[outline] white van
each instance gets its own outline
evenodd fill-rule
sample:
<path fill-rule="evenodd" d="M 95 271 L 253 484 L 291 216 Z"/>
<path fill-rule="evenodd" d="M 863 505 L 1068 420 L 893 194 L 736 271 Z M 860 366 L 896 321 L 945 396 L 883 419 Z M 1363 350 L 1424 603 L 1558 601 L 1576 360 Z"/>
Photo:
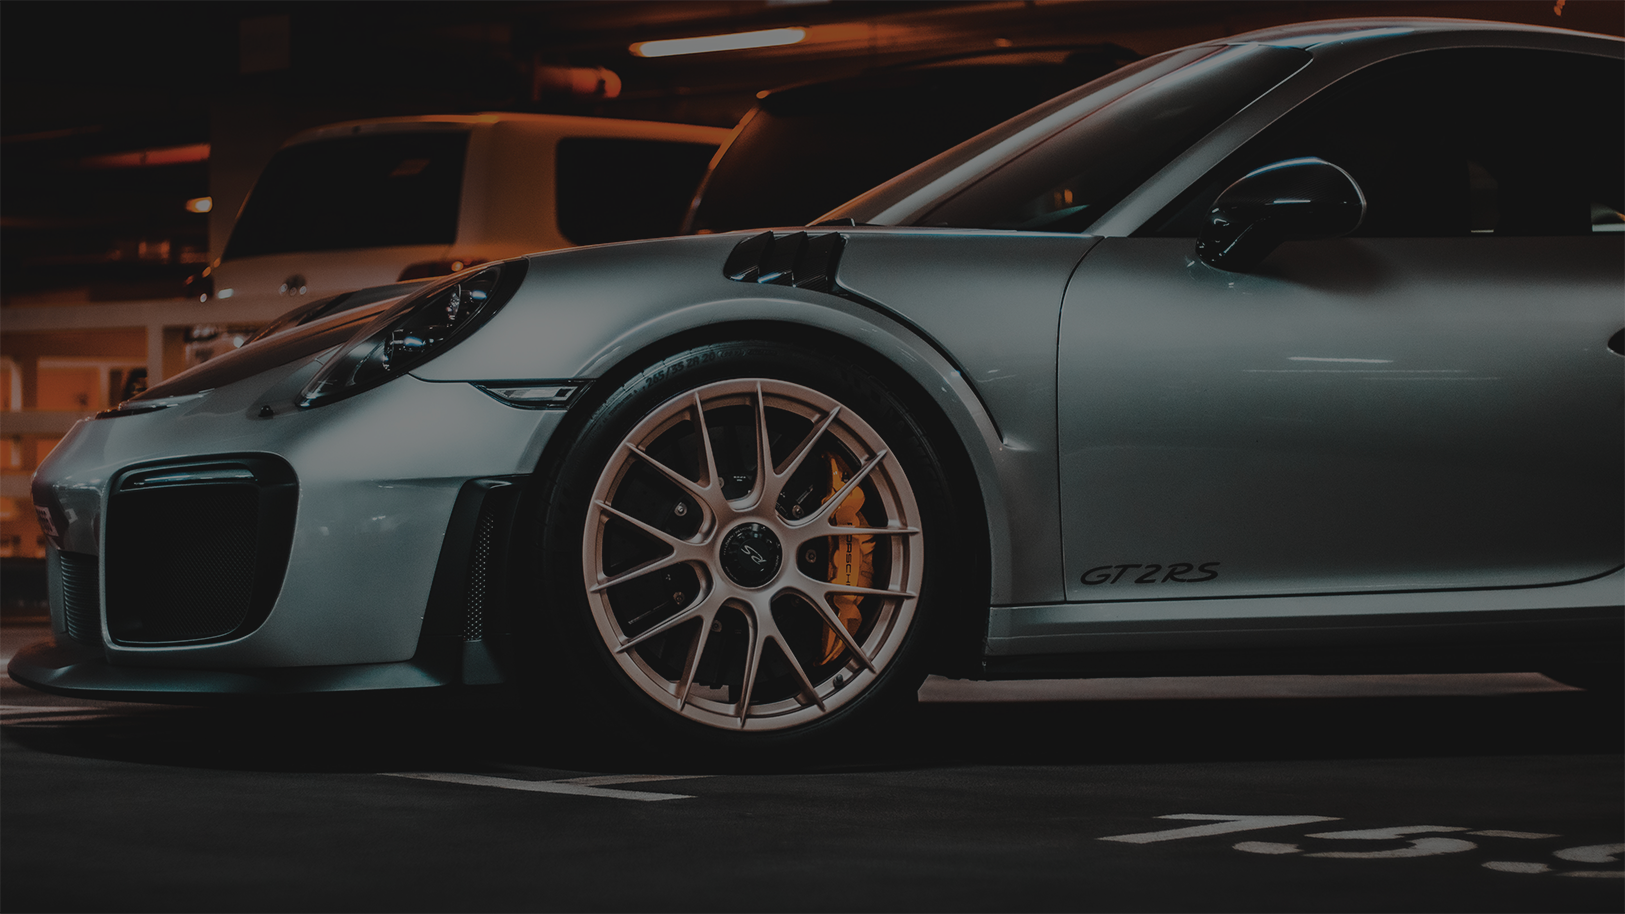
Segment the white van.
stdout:
<path fill-rule="evenodd" d="M 283 297 L 290 306 L 347 290 L 451 273 L 481 262 L 569 246 L 677 234 L 690 199 L 727 130 L 689 125 L 553 115 L 489 113 L 374 119 L 328 125 L 298 133 L 269 161 L 239 213 L 224 250 L 191 293 L 204 300 Z"/>

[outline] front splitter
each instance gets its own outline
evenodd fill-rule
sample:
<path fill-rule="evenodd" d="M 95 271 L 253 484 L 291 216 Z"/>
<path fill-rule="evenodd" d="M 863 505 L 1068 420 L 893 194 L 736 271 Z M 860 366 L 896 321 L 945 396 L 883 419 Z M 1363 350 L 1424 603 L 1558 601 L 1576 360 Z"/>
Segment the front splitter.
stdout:
<path fill-rule="evenodd" d="M 108 663 L 100 650 L 46 639 L 21 649 L 12 659 L 6 671 L 15 682 L 41 691 L 86 699 L 186 704 L 208 703 L 212 698 L 289 696 L 325 693 L 370 693 L 448 687 L 456 680 L 414 660 L 385 663 L 247 670 L 205 670 L 115 666 Z"/>

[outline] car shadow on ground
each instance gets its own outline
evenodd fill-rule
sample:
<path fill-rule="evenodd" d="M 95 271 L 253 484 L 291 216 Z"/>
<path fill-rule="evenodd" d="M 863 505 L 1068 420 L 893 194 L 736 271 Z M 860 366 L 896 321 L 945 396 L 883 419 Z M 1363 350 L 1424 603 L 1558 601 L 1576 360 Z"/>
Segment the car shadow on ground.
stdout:
<path fill-rule="evenodd" d="M 929 768 L 970 764 L 998 766 L 1181 763 L 1227 761 L 1618 753 L 1625 748 L 1617 701 L 1583 691 L 1550 691 L 1508 695 L 1047 701 L 922 702 L 885 729 L 833 740 L 817 754 L 798 753 L 754 758 L 684 756 L 638 748 L 591 727 L 564 728 L 501 693 L 439 696 L 424 701 L 312 700 L 266 706 L 174 707 L 75 703 L 35 717 L 11 717 L 6 739 L 37 752 L 144 764 L 241 770 L 326 772 L 503 771 L 514 765 L 581 773 L 712 773 L 734 771 L 822 771 Z"/>

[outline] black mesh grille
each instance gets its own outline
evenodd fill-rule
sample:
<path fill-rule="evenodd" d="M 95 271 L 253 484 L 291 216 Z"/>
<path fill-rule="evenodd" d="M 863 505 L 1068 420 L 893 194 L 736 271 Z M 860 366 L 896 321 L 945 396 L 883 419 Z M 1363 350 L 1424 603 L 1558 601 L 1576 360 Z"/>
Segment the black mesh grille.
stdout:
<path fill-rule="evenodd" d="M 60 579 L 64 618 L 68 637 L 86 644 L 101 644 L 99 563 L 96 556 L 71 553 L 59 553 Z"/>
<path fill-rule="evenodd" d="M 487 510 L 481 515 L 471 553 L 465 599 L 463 626 L 463 640 L 468 641 L 478 641 L 484 637 L 485 608 L 488 592 L 488 584 L 496 519 L 494 512 Z"/>
<path fill-rule="evenodd" d="M 251 485 L 209 485 L 124 493 L 117 497 L 109 531 L 109 627 L 117 641 L 129 642 L 169 642 L 199 640 L 223 636 L 240 626 L 249 613 L 253 583 L 258 504 L 258 489 Z"/>
<path fill-rule="evenodd" d="M 104 566 L 108 631 L 115 642 L 133 644 L 199 642 L 242 634 L 265 619 L 279 589 L 291 542 L 296 486 L 286 465 L 263 458 L 245 458 L 242 463 L 143 471 L 124 480 L 109 502 Z"/>

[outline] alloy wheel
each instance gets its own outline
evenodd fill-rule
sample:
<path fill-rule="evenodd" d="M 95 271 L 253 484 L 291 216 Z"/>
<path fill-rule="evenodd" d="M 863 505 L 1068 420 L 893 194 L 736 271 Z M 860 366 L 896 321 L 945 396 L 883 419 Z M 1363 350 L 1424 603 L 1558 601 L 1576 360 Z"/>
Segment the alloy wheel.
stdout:
<path fill-rule="evenodd" d="M 707 384 L 663 402 L 634 426 L 614 450 L 592 493 L 583 539 L 582 564 L 588 604 L 598 631 L 622 672 L 647 696 L 690 721 L 730 730 L 774 730 L 800 726 L 824 717 L 868 690 L 897 653 L 912 623 L 922 579 L 923 533 L 912 488 L 894 453 L 857 411 L 812 388 L 777 379 L 749 378 Z"/>

